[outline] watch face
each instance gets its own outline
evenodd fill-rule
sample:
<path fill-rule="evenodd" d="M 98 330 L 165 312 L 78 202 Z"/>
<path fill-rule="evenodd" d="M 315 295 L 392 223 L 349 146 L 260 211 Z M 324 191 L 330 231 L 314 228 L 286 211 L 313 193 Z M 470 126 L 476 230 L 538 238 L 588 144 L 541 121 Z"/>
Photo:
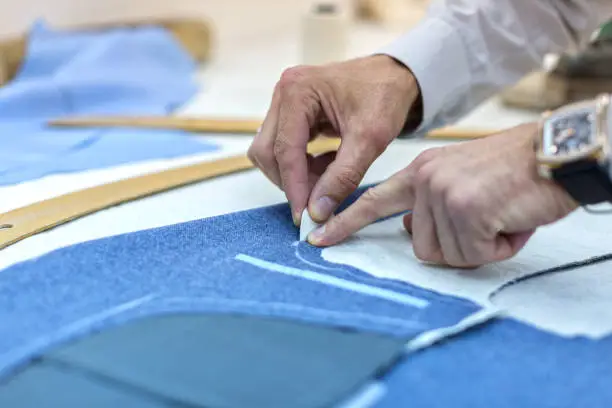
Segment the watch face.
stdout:
<path fill-rule="evenodd" d="M 550 119 L 546 127 L 546 140 L 547 154 L 552 155 L 567 155 L 581 151 L 593 145 L 596 132 L 596 115 L 594 109 L 586 109 L 564 116 Z"/>

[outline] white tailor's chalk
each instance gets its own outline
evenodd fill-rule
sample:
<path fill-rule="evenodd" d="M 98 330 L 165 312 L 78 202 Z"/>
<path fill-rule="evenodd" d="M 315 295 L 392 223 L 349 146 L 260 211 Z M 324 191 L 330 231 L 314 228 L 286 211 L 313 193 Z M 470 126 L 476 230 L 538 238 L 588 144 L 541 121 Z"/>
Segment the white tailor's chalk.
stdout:
<path fill-rule="evenodd" d="M 299 241 L 306 241 L 310 233 L 322 225 L 313 221 L 309 214 L 308 210 L 306 208 L 302 214 L 299 235 Z"/>

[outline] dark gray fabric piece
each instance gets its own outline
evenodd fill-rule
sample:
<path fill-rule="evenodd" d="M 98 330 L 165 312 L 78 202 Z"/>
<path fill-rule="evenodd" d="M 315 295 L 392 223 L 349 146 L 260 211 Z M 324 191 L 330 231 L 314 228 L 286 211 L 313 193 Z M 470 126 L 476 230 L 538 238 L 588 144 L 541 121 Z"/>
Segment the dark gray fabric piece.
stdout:
<path fill-rule="evenodd" d="M 85 375 L 81 372 L 70 370 L 69 368 L 43 362 L 34 364 L 14 377 L 0 388 L 0 407 L 7 408 L 171 408 L 177 407 L 181 405 L 170 405 L 157 398 L 134 391 Z"/>
<path fill-rule="evenodd" d="M 200 315 L 192 314 L 167 316 L 137 320 L 86 338 L 49 354 L 47 358 L 99 373 L 140 389 L 145 389 L 173 400 L 209 408 L 275 407 L 310 408 L 329 407 L 350 396 L 394 360 L 403 347 L 403 340 L 367 333 L 343 330 L 282 320 L 220 314 Z"/>

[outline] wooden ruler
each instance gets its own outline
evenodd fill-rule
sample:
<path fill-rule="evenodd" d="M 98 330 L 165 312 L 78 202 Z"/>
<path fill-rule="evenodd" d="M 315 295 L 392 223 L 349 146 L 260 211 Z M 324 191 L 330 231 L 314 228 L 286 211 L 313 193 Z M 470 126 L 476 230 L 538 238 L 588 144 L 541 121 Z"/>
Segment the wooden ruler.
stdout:
<path fill-rule="evenodd" d="M 246 156 L 241 155 L 162 171 L 126 179 L 70 193 L 13 210 L 0 215 L 0 250 L 28 237 L 101 210 L 168 190 L 205 180 L 250 169 L 255 167 Z M 339 145 L 339 140 L 330 138 L 319 138 L 310 143 L 308 151 L 313 154 L 318 154 L 336 150 Z"/>
<path fill-rule="evenodd" d="M 151 128 L 181 130 L 198 133 L 225 133 L 254 135 L 263 121 L 256 119 L 235 119 L 180 117 L 167 117 L 163 116 L 153 117 L 118 117 L 80 117 L 62 118 L 50 121 L 49 125 L 55 127 L 128 127 Z M 499 130 L 489 129 L 454 127 L 448 127 L 429 132 L 425 138 L 430 139 L 461 140 L 485 137 L 497 132 Z"/>
<path fill-rule="evenodd" d="M 219 133 L 248 134 L 252 135 L 256 134 L 262 121 L 257 119 L 233 119 L 211 118 L 171 117 L 162 116 L 142 117 L 111 117 L 85 117 L 63 118 L 50 121 L 48 125 L 54 127 L 130 127 L 160 129 L 180 130 L 198 133 Z"/>
<path fill-rule="evenodd" d="M 179 187 L 217 177 L 250 169 L 254 167 L 246 156 L 241 155 L 162 171 L 126 179 L 70 193 L 13 210 L 0 215 L 0 250 L 28 237 L 101 210 L 141 198 Z M 214 133 L 232 133 L 255 134 L 261 121 L 253 119 L 238 120 L 224 119 L 170 118 L 163 117 L 143 118 L 117 118 L 77 118 L 53 121 L 52 126 L 131 126 L 155 128 L 180 129 L 193 132 Z M 435 130 L 427 136 L 431 139 L 468 139 L 490 135 L 495 131 L 455 128 Z M 323 137 L 315 140 L 309 144 L 309 151 L 314 154 L 318 154 L 338 149 L 340 139 Z"/>

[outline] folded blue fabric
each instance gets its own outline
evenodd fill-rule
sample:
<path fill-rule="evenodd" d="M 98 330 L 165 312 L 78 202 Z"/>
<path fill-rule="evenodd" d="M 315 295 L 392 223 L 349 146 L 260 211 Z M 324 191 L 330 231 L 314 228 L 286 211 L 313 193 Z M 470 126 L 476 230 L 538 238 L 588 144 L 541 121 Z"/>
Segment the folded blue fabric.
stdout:
<path fill-rule="evenodd" d="M 56 32 L 38 23 L 31 31 L 26 59 L 16 78 L 0 90 L 0 185 L 17 183 L 55 173 L 92 169 L 151 159 L 168 158 L 214 150 L 216 145 L 204 142 L 185 132 L 130 129 L 52 129 L 46 126 L 47 120 L 70 115 L 166 115 L 190 98 L 198 90 L 193 78 L 195 63 L 167 31 L 158 27 L 120 28 L 93 32 Z"/>

